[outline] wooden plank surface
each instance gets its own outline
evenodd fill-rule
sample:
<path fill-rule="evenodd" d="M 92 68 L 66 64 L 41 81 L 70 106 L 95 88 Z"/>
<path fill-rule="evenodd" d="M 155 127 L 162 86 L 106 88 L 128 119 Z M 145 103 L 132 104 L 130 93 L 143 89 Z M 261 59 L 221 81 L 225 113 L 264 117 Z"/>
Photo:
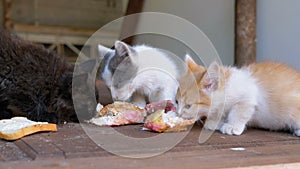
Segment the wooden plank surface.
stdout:
<path fill-rule="evenodd" d="M 242 136 L 231 136 L 225 135 L 215 132 L 209 140 L 203 144 L 198 144 L 198 139 L 201 126 L 196 124 L 184 139 L 177 145 L 169 151 L 161 155 L 149 158 L 145 158 L 137 159 L 120 157 L 107 152 L 95 143 L 90 138 L 85 132 L 80 124 L 71 123 L 58 126 L 59 132 L 43 133 L 35 134 L 21 139 L 14 142 L 7 142 L 0 139 L 0 168 L 21 168 L 28 169 L 33 167 L 38 168 L 53 168 L 57 169 L 64 168 L 100 168 L 122 168 L 224 168 L 228 168 L 258 166 L 272 168 L 277 166 L 286 167 L 300 167 L 300 138 L 293 136 L 289 133 L 279 132 L 275 132 L 253 129 L 248 129 Z M 140 131 L 141 125 L 130 125 L 128 126 L 116 127 L 115 130 L 127 136 L 139 138 L 145 138 L 155 136 L 159 134 L 146 131 Z M 231 149 L 240 147 L 245 149 L 239 151 Z M 91 126 L 100 130 L 106 129 L 96 126 Z M 102 132 L 104 136 L 110 133 Z M 83 124 L 83 126 L 90 126 L 90 124 Z"/>
<path fill-rule="evenodd" d="M 48 137 L 52 142 L 54 144 L 61 150 L 64 152 L 65 158 L 74 158 L 79 157 L 84 158 L 88 157 L 97 156 L 109 155 L 109 153 L 105 151 L 100 147 L 95 144 L 85 133 L 80 126 L 80 125 L 70 123 L 72 124 L 68 124 L 68 127 L 61 127 L 60 132 L 53 133 L 52 135 Z M 70 129 L 72 128 L 76 129 L 74 130 Z"/>
<path fill-rule="evenodd" d="M 53 144 L 51 140 L 47 138 L 42 135 L 42 136 L 36 134 L 29 137 L 25 137 L 21 140 L 20 140 L 15 144 L 18 146 L 27 154 L 33 159 L 42 158 L 65 157 L 64 156 L 64 152 L 58 148 L 58 146 Z"/>
<path fill-rule="evenodd" d="M 0 167 L 2 163 L 6 161 L 27 161 L 32 159 L 16 145 L 15 146 L 14 142 L 6 141 L 0 139 Z"/>

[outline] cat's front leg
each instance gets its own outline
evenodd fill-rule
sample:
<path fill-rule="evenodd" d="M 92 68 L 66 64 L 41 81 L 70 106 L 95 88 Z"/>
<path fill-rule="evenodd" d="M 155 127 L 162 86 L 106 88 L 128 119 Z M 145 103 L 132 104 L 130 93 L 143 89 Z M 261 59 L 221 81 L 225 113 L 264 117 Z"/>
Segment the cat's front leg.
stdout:
<path fill-rule="evenodd" d="M 139 93 L 134 93 L 131 98 L 131 103 L 132 103 L 137 106 L 141 108 L 145 108 L 146 104 L 146 100 L 145 96 Z"/>
<path fill-rule="evenodd" d="M 300 137 L 300 120 L 297 120 L 296 124 L 297 125 L 293 126 L 293 135 L 296 136 Z"/>
<path fill-rule="evenodd" d="M 167 88 L 163 88 L 159 90 L 157 90 L 153 92 L 149 95 L 149 101 L 152 102 L 157 102 L 166 100 L 170 100 L 173 104 L 176 104 L 175 99 L 177 92 L 177 88 L 173 87 L 169 87 Z"/>
<path fill-rule="evenodd" d="M 220 128 L 223 124 L 222 117 L 222 111 L 216 110 L 211 110 L 208 115 L 207 119 L 205 121 L 204 128 L 210 130 L 220 130 Z"/>
<path fill-rule="evenodd" d="M 215 120 L 210 120 L 206 119 L 205 123 L 204 128 L 210 130 L 220 130 L 220 128 L 223 124 L 223 122 Z"/>
<path fill-rule="evenodd" d="M 300 129 L 296 129 L 298 130 L 295 130 L 293 134 L 296 136 L 300 137 Z"/>
<path fill-rule="evenodd" d="M 245 129 L 246 126 L 248 122 L 251 118 L 255 111 L 255 106 L 244 103 L 238 103 L 232 107 L 228 115 L 226 123 L 225 123 L 220 127 L 220 131 L 224 134 L 233 135 L 241 135 Z"/>

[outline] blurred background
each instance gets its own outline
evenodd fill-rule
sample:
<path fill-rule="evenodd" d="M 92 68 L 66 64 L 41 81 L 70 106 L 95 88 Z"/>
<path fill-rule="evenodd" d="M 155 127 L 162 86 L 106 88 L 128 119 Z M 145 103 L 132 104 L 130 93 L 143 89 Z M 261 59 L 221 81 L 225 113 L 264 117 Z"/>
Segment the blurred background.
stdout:
<path fill-rule="evenodd" d="M 258 61 L 277 61 L 285 63 L 299 70 L 300 70 L 300 23 L 298 17 L 300 14 L 300 0 L 262 0 L 260 1 L 250 0 L 138 0 L 45 0 L 1 0 L 0 7 L 0 27 L 14 31 L 22 37 L 28 40 L 43 44 L 48 48 L 68 57 L 69 61 L 75 61 L 81 48 L 93 33 L 104 25 L 122 16 L 138 12 L 161 12 L 173 14 L 183 18 L 194 24 L 205 33 L 212 42 L 225 65 L 242 64 L 237 62 L 237 58 L 242 58 L 242 60 L 250 60 L 242 62 L 243 63 Z M 185 45 L 167 37 L 152 35 L 139 35 L 127 40 L 128 43 L 135 44 L 144 43 L 169 50 L 179 56 L 183 56 L 189 49 Z M 128 25 L 124 23 L 105 31 L 105 35 L 98 37 L 100 43 L 109 47 L 113 46 L 114 40 L 119 38 L 124 30 L 128 29 Z M 139 20 L 135 23 L 130 23 L 129 28 L 139 29 Z M 90 45 L 90 52 L 95 52 L 96 46 Z M 248 30 L 250 23 L 255 29 Z M 243 23 L 249 26 L 243 27 Z M 250 55 L 246 50 L 250 51 Z"/>

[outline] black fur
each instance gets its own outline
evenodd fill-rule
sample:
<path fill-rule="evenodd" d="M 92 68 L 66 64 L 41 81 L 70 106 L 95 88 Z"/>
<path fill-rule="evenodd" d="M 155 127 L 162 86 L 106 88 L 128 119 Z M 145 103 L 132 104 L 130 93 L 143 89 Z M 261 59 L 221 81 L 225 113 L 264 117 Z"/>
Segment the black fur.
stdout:
<path fill-rule="evenodd" d="M 23 40 L 12 34 L 4 30 L 0 30 L 0 119 L 9 118 L 16 116 L 24 116 L 35 121 L 45 121 L 54 123 L 58 123 L 66 121 L 78 122 L 77 114 L 75 112 L 72 99 L 72 82 L 74 65 L 67 63 L 63 57 L 60 57 L 56 54 L 39 45 Z M 88 118 L 93 115 L 88 113 L 88 104 L 83 104 L 84 110 L 86 114 L 80 115 L 86 118 Z"/>

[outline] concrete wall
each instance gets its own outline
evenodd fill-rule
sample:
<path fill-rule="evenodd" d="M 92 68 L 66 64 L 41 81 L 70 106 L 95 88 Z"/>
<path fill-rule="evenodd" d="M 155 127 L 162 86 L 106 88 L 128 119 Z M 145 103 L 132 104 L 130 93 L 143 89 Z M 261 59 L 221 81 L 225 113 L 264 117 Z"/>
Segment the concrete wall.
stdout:
<path fill-rule="evenodd" d="M 300 12 L 300 0 L 258 0 L 257 3 L 257 61 L 276 61 L 285 63 L 299 70 L 300 70 L 300 18 L 299 20 Z"/>
<path fill-rule="evenodd" d="M 208 37 L 212 42 L 220 56 L 222 61 L 225 65 L 233 64 L 234 56 L 234 0 L 167 0 L 146 0 L 143 11 L 148 12 L 160 12 L 173 14 L 185 19 L 192 23 L 202 30 Z M 136 38 L 136 43 L 144 43 L 144 42 L 154 45 L 152 46 L 164 47 L 164 49 L 173 49 L 172 52 L 179 56 L 183 57 L 188 50 L 185 45 L 179 44 L 176 40 L 165 37 L 152 35 L 144 35 Z"/>

